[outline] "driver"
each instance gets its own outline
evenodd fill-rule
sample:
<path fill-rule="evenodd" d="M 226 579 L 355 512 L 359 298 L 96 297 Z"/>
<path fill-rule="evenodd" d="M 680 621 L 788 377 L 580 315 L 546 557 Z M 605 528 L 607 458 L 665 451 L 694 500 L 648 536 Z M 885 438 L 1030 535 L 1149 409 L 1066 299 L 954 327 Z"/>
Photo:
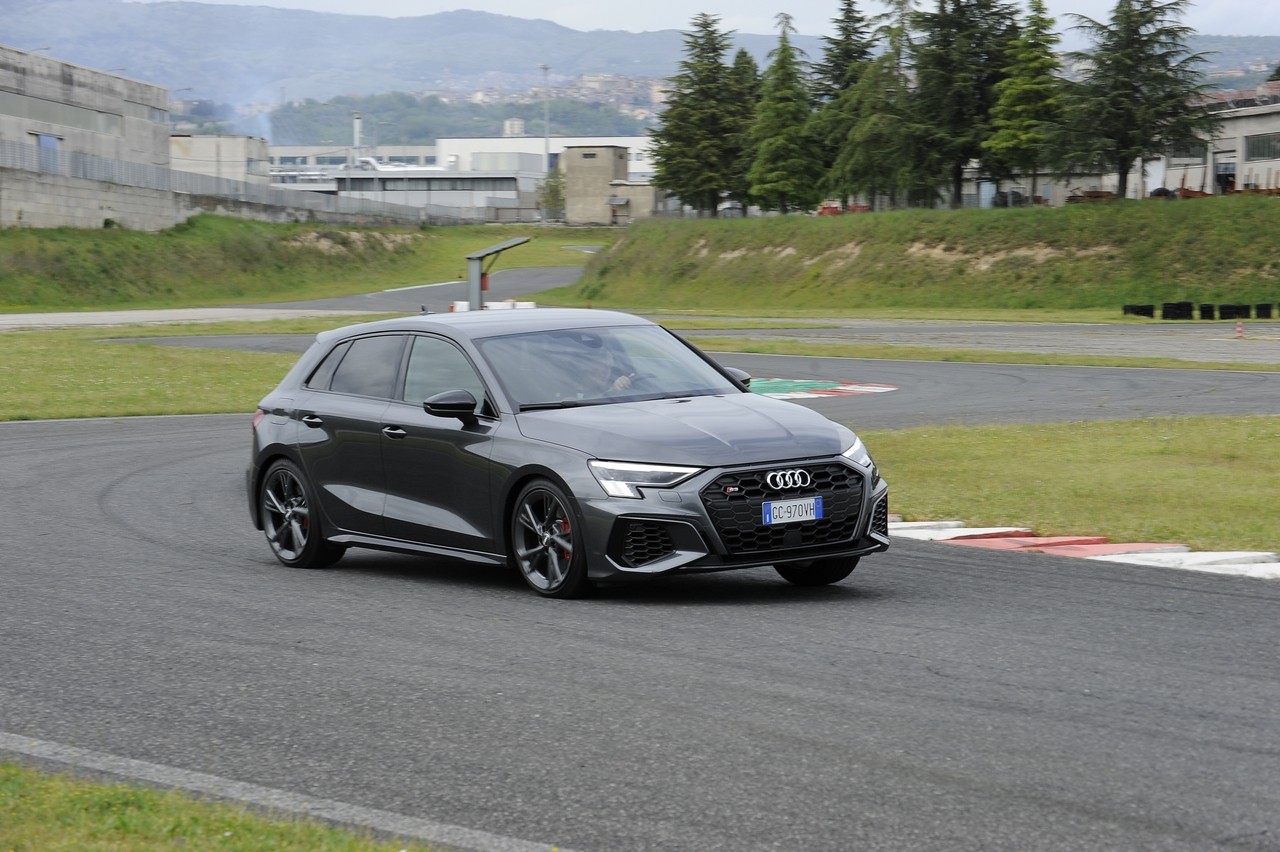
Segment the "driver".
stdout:
<path fill-rule="evenodd" d="M 603 348 L 596 357 L 586 360 L 583 366 L 583 397 L 598 396 L 621 392 L 631 388 L 635 373 L 623 373 L 619 367 L 613 354 L 609 349 Z"/>

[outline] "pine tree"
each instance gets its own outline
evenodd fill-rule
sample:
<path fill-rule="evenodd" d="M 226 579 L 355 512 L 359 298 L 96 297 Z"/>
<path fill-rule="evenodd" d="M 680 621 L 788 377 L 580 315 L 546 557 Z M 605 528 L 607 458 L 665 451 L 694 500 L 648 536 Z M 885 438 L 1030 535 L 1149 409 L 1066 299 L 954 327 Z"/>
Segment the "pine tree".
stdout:
<path fill-rule="evenodd" d="M 799 55 L 790 43 L 790 35 L 795 32 L 790 14 L 782 13 L 777 16 L 780 35 L 778 45 L 770 54 L 771 63 L 763 75 L 760 97 L 752 130 L 752 162 L 747 174 L 752 196 L 762 208 L 786 213 L 793 209 L 812 209 L 820 198 L 819 182 L 822 176 L 821 155 L 819 147 L 809 134 L 810 98 L 801 75 Z"/>
<path fill-rule="evenodd" d="M 944 178 L 950 189 L 950 206 L 960 207 L 965 169 L 978 160 L 985 174 L 999 174 L 1001 165 L 982 144 L 992 133 L 991 111 L 997 100 L 995 86 L 1004 76 L 1009 63 L 1009 52 L 1017 32 L 1015 8 L 999 0 L 937 0 L 937 12 L 918 14 L 914 19 L 923 36 L 915 54 L 921 118 L 933 128 L 931 144 L 944 170 Z"/>
<path fill-rule="evenodd" d="M 868 21 L 858 8 L 855 0 L 841 0 L 840 15 L 831 21 L 835 29 L 835 36 L 822 36 L 823 48 L 823 59 L 813 64 L 811 70 L 812 84 L 815 97 L 820 103 L 832 101 L 841 93 L 855 84 L 862 68 L 872 57 L 876 40 L 868 33 Z"/>
<path fill-rule="evenodd" d="M 684 203 L 712 216 L 716 215 L 723 195 L 734 185 L 733 175 L 740 156 L 731 142 L 734 128 L 721 102 L 728 80 L 728 70 L 723 62 L 731 33 L 719 31 L 719 17 L 701 12 L 692 19 L 692 31 L 684 34 L 685 56 L 674 79 L 661 126 L 653 131 L 654 184 L 679 197 Z"/>
<path fill-rule="evenodd" d="M 1102 167 L 1118 173 L 1118 196 L 1127 197 L 1129 173 L 1136 162 L 1165 154 L 1172 147 L 1201 145 L 1218 127 L 1202 98 L 1208 87 L 1198 70 L 1205 57 L 1191 52 L 1185 41 L 1195 31 L 1177 22 L 1190 0 L 1118 0 L 1109 21 L 1104 24 L 1080 15 L 1072 15 L 1094 43 L 1092 50 L 1071 55 L 1089 63 L 1090 69 L 1080 84 L 1069 90 L 1069 148 L 1074 152 L 1071 160 L 1078 167 Z"/>
<path fill-rule="evenodd" d="M 834 104 L 849 129 L 842 139 L 836 159 L 828 173 L 826 183 L 840 195 L 863 194 L 877 207 L 879 196 L 887 196 L 892 207 L 902 198 L 936 197 L 935 184 L 936 168 L 923 141 L 925 135 L 916 117 L 915 95 L 907 63 L 910 44 L 909 22 L 913 13 L 911 0 L 891 0 L 887 23 L 880 28 L 879 35 L 886 45 L 886 50 L 867 64 L 855 85 L 842 93 Z"/>
<path fill-rule="evenodd" d="M 811 118 L 810 135 L 820 144 L 823 170 L 828 178 L 852 127 L 852 119 L 839 103 L 840 96 L 857 83 L 873 54 L 876 38 L 868 32 L 868 21 L 859 10 L 854 0 L 842 0 L 840 16 L 832 20 L 836 36 L 823 36 L 823 60 L 811 66 L 811 87 L 818 105 Z M 841 199 L 842 207 L 847 205 L 850 195 L 826 178 L 823 185 Z"/>
<path fill-rule="evenodd" d="M 721 100 L 727 114 L 726 121 L 730 133 L 729 140 L 733 162 L 727 193 L 730 198 L 739 203 L 744 211 L 752 202 L 749 182 L 747 175 L 752 159 L 751 131 L 760 94 L 761 76 L 754 58 L 744 49 L 739 49 L 728 72 L 726 87 Z"/>
<path fill-rule="evenodd" d="M 1021 32 L 1012 44 L 1012 61 L 1004 78 L 996 83 L 997 100 L 991 111 L 993 134 L 982 143 L 985 150 L 1031 178 L 1031 195 L 1037 194 L 1038 172 L 1049 156 L 1049 149 L 1061 119 L 1063 89 L 1055 48 L 1059 41 L 1054 31 L 1054 20 L 1048 16 L 1044 0 L 1029 0 L 1029 13 Z"/>

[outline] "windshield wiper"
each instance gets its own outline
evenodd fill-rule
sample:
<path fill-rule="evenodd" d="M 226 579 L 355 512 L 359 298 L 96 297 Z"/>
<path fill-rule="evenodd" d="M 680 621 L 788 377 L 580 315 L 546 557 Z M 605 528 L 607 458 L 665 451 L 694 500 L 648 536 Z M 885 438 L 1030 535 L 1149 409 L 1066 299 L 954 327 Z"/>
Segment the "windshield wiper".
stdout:
<path fill-rule="evenodd" d="M 591 404 L 591 401 L 581 400 L 564 400 L 560 401 L 555 401 L 521 404 L 519 407 L 519 412 L 543 410 L 550 410 L 577 407 L 587 404 Z"/>

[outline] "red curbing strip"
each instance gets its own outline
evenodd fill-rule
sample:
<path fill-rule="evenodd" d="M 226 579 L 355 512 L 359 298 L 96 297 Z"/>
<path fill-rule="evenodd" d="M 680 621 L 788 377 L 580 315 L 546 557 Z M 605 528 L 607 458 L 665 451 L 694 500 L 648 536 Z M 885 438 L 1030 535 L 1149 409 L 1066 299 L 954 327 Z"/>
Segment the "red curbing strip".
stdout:
<path fill-rule="evenodd" d="M 1000 531 L 995 531 L 967 533 L 961 533 L 957 535 L 949 536 L 942 540 L 948 543 L 959 543 L 967 541 L 999 539 L 1007 539 L 1015 536 L 1007 529 Z M 1031 533 L 1031 529 L 1021 530 L 1021 532 Z"/>
<path fill-rule="evenodd" d="M 1084 557 L 1133 553 L 1156 553 L 1189 552 L 1190 548 L 1185 545 L 1173 543 L 1108 543 L 1092 545 L 1087 544 L 1058 546 L 1042 548 L 1040 552 L 1052 555 Z"/>
<path fill-rule="evenodd" d="M 992 538 L 948 538 L 947 543 L 998 550 L 1021 550 L 1049 552 L 1046 548 L 1058 548 L 1076 546 L 1100 546 L 1109 542 L 1109 538 L 1097 536 L 1005 536 Z"/>

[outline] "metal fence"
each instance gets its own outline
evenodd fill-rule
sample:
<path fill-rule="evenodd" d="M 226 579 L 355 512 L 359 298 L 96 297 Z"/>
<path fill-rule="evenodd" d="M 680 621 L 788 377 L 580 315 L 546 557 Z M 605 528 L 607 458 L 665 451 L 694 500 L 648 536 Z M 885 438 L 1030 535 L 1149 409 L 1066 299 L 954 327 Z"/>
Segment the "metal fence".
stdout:
<path fill-rule="evenodd" d="M 524 220 L 521 211 L 482 207 L 454 208 L 435 205 L 425 208 L 298 190 L 277 189 L 266 185 L 226 179 L 147 164 L 109 159 L 87 154 L 46 150 L 34 145 L 0 140 L 0 167 L 91 180 L 125 186 L 318 212 L 386 218 L 419 224 L 460 224 Z"/>

